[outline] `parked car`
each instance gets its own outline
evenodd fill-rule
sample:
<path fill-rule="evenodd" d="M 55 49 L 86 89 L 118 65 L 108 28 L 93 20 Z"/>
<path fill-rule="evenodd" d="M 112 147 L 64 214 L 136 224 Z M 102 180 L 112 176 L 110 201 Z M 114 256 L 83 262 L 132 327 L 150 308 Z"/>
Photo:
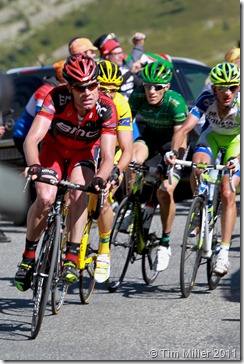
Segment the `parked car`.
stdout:
<path fill-rule="evenodd" d="M 20 166 L 24 164 L 23 158 L 16 148 L 13 140 L 12 135 L 14 123 L 21 115 L 27 103 L 34 92 L 38 88 L 43 84 L 43 76 L 55 76 L 55 70 L 53 66 L 43 66 L 41 67 L 32 67 L 18 68 L 12 69 L 6 72 L 8 76 L 12 82 L 14 89 L 14 95 L 9 108 L 3 111 L 3 121 L 5 125 L 6 129 L 4 136 L 0 141 L 0 161 L 10 163 L 15 165 Z"/>

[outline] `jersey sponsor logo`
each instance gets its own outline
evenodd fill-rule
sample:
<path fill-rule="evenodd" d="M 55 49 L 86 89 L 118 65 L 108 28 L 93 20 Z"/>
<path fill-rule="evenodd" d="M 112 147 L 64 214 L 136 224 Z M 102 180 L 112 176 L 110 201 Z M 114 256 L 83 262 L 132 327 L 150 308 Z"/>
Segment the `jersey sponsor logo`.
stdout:
<path fill-rule="evenodd" d="M 66 105 L 71 99 L 71 96 L 69 95 L 65 95 L 59 94 L 59 105 L 62 106 Z"/>
<path fill-rule="evenodd" d="M 216 111 L 210 111 L 206 116 L 206 118 L 210 124 L 215 125 L 222 128 L 228 129 L 232 129 L 238 127 L 239 125 L 235 118 L 235 115 L 226 115 L 228 116 L 221 119 L 220 119 Z"/>
<path fill-rule="evenodd" d="M 120 119 L 119 121 L 119 125 L 122 126 L 130 126 L 130 118 L 128 117 L 129 118 Z"/>
<path fill-rule="evenodd" d="M 81 140 L 85 140 L 90 141 L 98 138 L 100 134 L 101 130 L 90 131 L 92 130 L 85 130 L 72 125 L 68 125 L 62 122 L 57 122 L 55 128 L 55 133 L 69 138 Z"/>

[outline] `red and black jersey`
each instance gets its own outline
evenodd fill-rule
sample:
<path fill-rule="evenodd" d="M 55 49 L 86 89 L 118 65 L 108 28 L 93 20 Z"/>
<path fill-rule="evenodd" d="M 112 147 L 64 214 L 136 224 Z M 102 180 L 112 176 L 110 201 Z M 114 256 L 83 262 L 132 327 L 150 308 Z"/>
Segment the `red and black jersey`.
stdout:
<path fill-rule="evenodd" d="M 47 118 L 52 121 L 50 128 L 44 140 L 50 140 L 50 137 L 66 147 L 72 149 L 79 149 L 86 148 L 90 145 L 92 145 L 100 138 L 101 134 L 116 134 L 117 122 L 117 113 L 116 108 L 112 100 L 99 91 L 99 98 L 94 107 L 82 118 L 78 115 L 73 102 L 72 96 L 66 85 L 62 85 L 51 90 L 46 97 L 44 101 L 41 109 L 38 114 Z"/>

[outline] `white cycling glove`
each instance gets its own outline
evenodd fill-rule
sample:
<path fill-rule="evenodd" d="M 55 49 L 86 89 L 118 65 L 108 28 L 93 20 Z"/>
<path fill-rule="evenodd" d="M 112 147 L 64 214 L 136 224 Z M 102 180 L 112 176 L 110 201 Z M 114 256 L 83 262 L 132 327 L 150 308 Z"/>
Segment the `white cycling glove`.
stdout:
<path fill-rule="evenodd" d="M 234 158 L 229 160 L 229 165 L 234 165 L 233 172 L 234 170 L 234 174 L 235 173 L 240 170 L 240 163 L 238 158 Z"/>
<path fill-rule="evenodd" d="M 171 158 L 175 156 L 176 158 L 178 155 L 177 151 L 173 150 L 169 151 L 164 154 L 164 161 L 167 165 L 167 159 L 173 159 Z"/>

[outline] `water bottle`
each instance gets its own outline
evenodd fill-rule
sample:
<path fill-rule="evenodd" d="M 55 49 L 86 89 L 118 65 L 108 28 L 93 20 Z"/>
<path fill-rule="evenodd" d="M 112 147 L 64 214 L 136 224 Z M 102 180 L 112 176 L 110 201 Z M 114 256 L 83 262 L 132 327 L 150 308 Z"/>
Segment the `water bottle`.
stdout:
<path fill-rule="evenodd" d="M 143 215 L 143 227 L 146 234 L 148 233 L 151 223 L 153 215 L 155 211 L 156 207 L 155 203 L 154 203 L 151 201 L 145 203 Z"/>

